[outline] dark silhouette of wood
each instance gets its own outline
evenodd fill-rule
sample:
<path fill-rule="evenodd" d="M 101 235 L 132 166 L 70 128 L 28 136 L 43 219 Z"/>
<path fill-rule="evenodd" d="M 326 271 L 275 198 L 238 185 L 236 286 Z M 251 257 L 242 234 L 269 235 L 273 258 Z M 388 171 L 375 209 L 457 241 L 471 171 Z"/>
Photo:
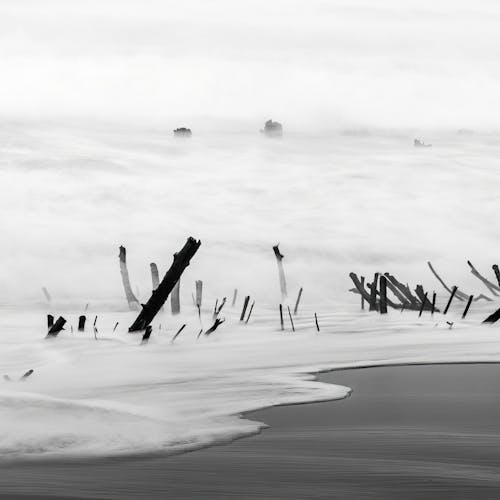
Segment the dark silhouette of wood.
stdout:
<path fill-rule="evenodd" d="M 78 331 L 83 332 L 85 329 L 86 316 L 85 315 L 81 315 L 79 316 L 78 327 Z"/>
<path fill-rule="evenodd" d="M 288 313 L 292 329 L 293 332 L 295 332 L 294 324 L 293 322 L 292 315 L 290 309 L 290 308 L 291 307 L 287 306 Z"/>
<path fill-rule="evenodd" d="M 399 291 L 403 298 L 398 298 L 409 309 L 416 310 L 420 310 L 420 300 L 413 295 L 409 287 L 400 282 L 392 275 L 386 272 L 385 275 L 391 285 L 393 285 L 395 290 Z"/>
<path fill-rule="evenodd" d="M 49 329 L 53 326 L 54 322 L 54 316 L 50 314 L 48 314 L 47 317 L 47 328 Z"/>
<path fill-rule="evenodd" d="M 301 298 L 303 290 L 303 288 L 301 287 L 298 293 L 298 294 L 294 309 L 294 315 L 296 315 L 298 310 L 299 305 Z"/>
<path fill-rule="evenodd" d="M 364 310 L 365 308 L 365 299 L 363 295 L 364 294 L 360 294 L 361 298 L 361 309 Z M 366 277 L 362 276 L 360 278 L 361 287 L 364 289 L 365 283 L 365 278 Z"/>
<path fill-rule="evenodd" d="M 452 292 L 452 289 L 446 285 L 446 284 L 438 274 L 434 267 L 432 265 L 430 261 L 428 261 L 427 264 L 433 274 L 440 283 L 445 289 L 447 291 L 450 293 Z M 464 293 L 460 291 L 457 286 L 457 290 L 455 294 L 458 300 L 463 301 L 467 300 L 468 296 Z"/>
<path fill-rule="evenodd" d="M 284 328 L 283 309 L 283 308 L 282 304 L 279 305 L 280 321 L 281 329 L 283 332 Z"/>
<path fill-rule="evenodd" d="M 423 305 L 423 310 L 433 311 L 432 310 L 432 304 L 431 302 L 428 298 L 428 294 L 424 292 L 422 285 L 417 285 L 415 289 L 415 292 L 420 301 L 421 301 L 421 305 Z M 438 308 L 434 308 L 435 312 L 440 312 Z"/>
<path fill-rule="evenodd" d="M 218 316 L 226 303 L 227 299 L 224 296 L 221 302 L 217 308 L 216 306 L 215 314 L 216 312 L 216 316 Z"/>
<path fill-rule="evenodd" d="M 371 299 L 370 295 L 359 279 L 355 273 L 351 272 L 349 275 L 355 286 L 355 289 L 369 304 Z"/>
<path fill-rule="evenodd" d="M 496 264 L 492 266 L 492 268 L 495 274 L 497 281 L 500 287 L 500 271 L 498 265 L 497 266 Z"/>
<path fill-rule="evenodd" d="M 171 340 L 172 345 L 173 344 L 175 340 L 184 329 L 186 326 L 186 324 L 183 324 L 181 327 L 173 337 Z"/>
<path fill-rule="evenodd" d="M 380 313 L 383 314 L 387 314 L 387 279 L 384 275 L 380 276 L 380 283 L 379 281 L 380 289 Z"/>
<path fill-rule="evenodd" d="M 153 291 L 157 289 L 160 283 L 158 267 L 157 267 L 156 263 L 150 263 L 151 276 L 152 280 L 152 289 Z"/>
<path fill-rule="evenodd" d="M 445 315 L 446 315 L 449 309 L 453 299 L 457 291 L 457 287 L 455 285 L 452 290 L 447 304 L 443 313 Z"/>
<path fill-rule="evenodd" d="M 493 323 L 497 322 L 500 318 L 500 308 L 498 309 L 484 320 L 483 323 Z"/>
<path fill-rule="evenodd" d="M 462 315 L 462 319 L 466 319 L 465 318 L 468 312 L 471 305 L 473 299 L 473 295 L 470 295 L 470 296 L 467 303 L 466 307 Z"/>
<path fill-rule="evenodd" d="M 477 270 L 473 265 L 469 259 L 467 263 L 469 266 L 472 274 L 482 282 L 494 296 L 500 295 L 496 292 L 500 292 L 500 287 L 496 285 L 480 274 Z"/>
<path fill-rule="evenodd" d="M 41 288 L 47 302 L 50 303 L 51 303 L 51 297 L 46 287 L 44 286 Z"/>
<path fill-rule="evenodd" d="M 126 248 L 123 246 L 119 246 L 119 254 L 120 270 L 124 289 L 126 298 L 129 306 L 129 309 L 135 311 L 140 309 L 140 304 L 138 300 L 132 291 L 130 283 L 128 271 L 126 261 Z"/>
<path fill-rule="evenodd" d="M 34 372 L 34 370 L 32 369 L 30 369 L 21 376 L 19 380 L 22 382 L 26 381 L 27 378 L 31 376 Z"/>
<path fill-rule="evenodd" d="M 157 289 L 153 292 L 147 303 L 143 306 L 142 310 L 134 322 L 129 329 L 129 332 L 133 332 L 143 330 L 148 326 L 164 304 L 170 293 L 195 254 L 201 244 L 201 241 L 197 241 L 193 238 L 189 237 L 185 245 L 178 253 L 174 254 L 173 262 Z"/>
<path fill-rule="evenodd" d="M 376 301 L 377 294 L 377 290 L 379 273 L 375 273 L 373 280 L 373 281 L 370 286 L 370 294 L 369 307 L 369 311 L 373 311 L 377 310 L 377 299 Z"/>
<path fill-rule="evenodd" d="M 421 302 L 421 306 L 419 312 L 419 319 L 422 315 L 423 311 L 424 310 L 427 299 L 427 293 L 426 291 L 423 297 L 423 300 Z"/>
<path fill-rule="evenodd" d="M 320 330 L 317 317 L 317 315 L 315 312 L 315 322 L 317 331 L 319 332 Z"/>
<path fill-rule="evenodd" d="M 205 333 L 206 336 L 208 336 L 216 330 L 220 324 L 221 324 L 226 320 L 224 319 L 216 318 L 214 323 Z"/>
<path fill-rule="evenodd" d="M 152 332 L 152 327 L 151 325 L 147 325 L 146 328 L 142 338 L 141 344 L 145 344 L 148 343 L 150 337 Z"/>
<path fill-rule="evenodd" d="M 171 311 L 173 315 L 176 315 L 180 314 L 180 278 L 175 285 L 172 291 L 171 300 Z"/>
<path fill-rule="evenodd" d="M 196 306 L 200 308 L 201 308 L 202 304 L 202 298 L 203 282 L 200 280 L 196 280 L 195 284 L 196 288 Z"/>
<path fill-rule="evenodd" d="M 433 315 L 435 311 L 436 299 L 436 292 L 433 292 L 432 301 L 431 315 Z"/>
<path fill-rule="evenodd" d="M 50 337 L 50 336 L 54 337 L 58 335 L 64 328 L 64 326 L 66 323 L 66 319 L 61 316 L 59 316 L 59 317 L 48 331 L 47 336 Z"/>
<path fill-rule="evenodd" d="M 287 296 L 287 287 L 286 282 L 283 265 L 283 261 L 284 255 L 280 253 L 279 248 L 279 243 L 278 245 L 273 246 L 273 250 L 276 257 L 279 275 L 280 288 L 282 297 L 284 300 Z"/>
<path fill-rule="evenodd" d="M 244 303 L 242 311 L 240 317 L 240 321 L 243 321 L 245 317 L 246 312 L 250 298 L 250 296 L 246 296 L 244 300 Z"/>
<path fill-rule="evenodd" d="M 239 290 L 235 289 L 234 290 L 232 301 L 231 307 L 234 307 L 236 302 L 238 291 Z"/>
<path fill-rule="evenodd" d="M 386 273 L 384 276 L 386 279 L 386 288 L 389 289 L 400 302 L 403 305 L 411 305 L 411 302 L 408 300 L 406 298 L 395 285 L 391 282 Z"/>
<path fill-rule="evenodd" d="M 246 324 L 248 323 L 252 313 L 255 303 L 255 301 L 253 301 L 250 308 L 249 313 L 247 317 L 245 322 Z"/>
<path fill-rule="evenodd" d="M 117 327 L 118 327 L 119 323 L 120 322 L 116 322 L 113 329 L 113 333 L 115 332 Z"/>

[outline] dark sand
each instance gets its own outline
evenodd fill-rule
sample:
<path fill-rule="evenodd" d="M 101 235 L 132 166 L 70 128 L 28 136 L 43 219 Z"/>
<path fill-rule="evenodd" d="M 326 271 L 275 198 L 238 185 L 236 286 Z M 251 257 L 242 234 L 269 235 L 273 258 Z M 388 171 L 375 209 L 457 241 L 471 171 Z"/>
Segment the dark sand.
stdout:
<path fill-rule="evenodd" d="M 258 436 L 178 456 L 121 460 L 103 460 L 90 464 L 84 462 L 33 464 L 2 466 L 0 478 L 0 498 L 112 498 L 116 499 L 163 498 L 179 499 L 192 498 L 217 499 L 226 498 L 293 499 L 443 499 L 498 500 L 500 496 L 500 365 L 440 365 L 378 368 L 335 372 L 320 375 L 320 379 L 353 387 L 353 395 L 346 400 L 316 404 L 274 408 L 253 413 L 250 417 L 268 423 L 271 427 Z"/>

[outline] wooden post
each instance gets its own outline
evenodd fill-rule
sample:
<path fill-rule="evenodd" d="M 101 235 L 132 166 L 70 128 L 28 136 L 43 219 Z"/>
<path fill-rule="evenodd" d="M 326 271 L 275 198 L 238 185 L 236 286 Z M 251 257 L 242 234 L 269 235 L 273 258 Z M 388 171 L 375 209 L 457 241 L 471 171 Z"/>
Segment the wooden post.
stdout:
<path fill-rule="evenodd" d="M 119 254 L 120 270 L 125 294 L 130 310 L 140 310 L 140 305 L 138 300 L 132 291 L 130 283 L 128 271 L 126 261 L 126 251 L 125 247 L 121 246 L 119 248 Z"/>
<path fill-rule="evenodd" d="M 280 321 L 281 329 L 283 332 L 284 328 L 283 309 L 283 308 L 282 304 L 279 305 Z"/>
<path fill-rule="evenodd" d="M 497 322 L 500 318 L 500 308 L 498 309 L 484 320 L 483 323 L 493 323 Z"/>
<path fill-rule="evenodd" d="M 113 333 L 115 332 L 117 327 L 118 327 L 119 323 L 120 322 L 116 322 L 113 329 Z"/>
<path fill-rule="evenodd" d="M 315 317 L 315 322 L 317 331 L 319 332 L 320 330 L 317 317 L 317 316 L 316 312 L 314 315 Z"/>
<path fill-rule="evenodd" d="M 62 316 L 59 316 L 59 317 L 49 330 L 48 329 L 47 337 L 52 336 L 57 336 L 59 332 L 63 330 L 65 325 L 66 321 Z"/>
<path fill-rule="evenodd" d="M 47 328 L 49 329 L 53 326 L 54 322 L 54 316 L 50 314 L 48 314 L 47 317 Z"/>
<path fill-rule="evenodd" d="M 196 306 L 200 308 L 201 308 L 202 302 L 202 298 L 203 282 L 200 280 L 196 280 L 195 284 L 196 288 Z"/>
<path fill-rule="evenodd" d="M 473 295 L 470 295 L 465 309 L 462 315 L 462 319 L 466 319 L 465 318 L 468 312 L 473 299 Z"/>
<path fill-rule="evenodd" d="M 377 309 L 376 305 L 377 287 L 379 273 L 375 273 L 373 281 L 371 285 L 370 301 L 369 310 L 373 311 Z"/>
<path fill-rule="evenodd" d="M 159 279 L 159 274 L 158 269 L 156 263 L 150 263 L 151 274 L 152 280 L 152 289 L 153 291 L 157 289 L 159 285 L 160 280 Z"/>
<path fill-rule="evenodd" d="M 364 310 L 365 308 L 365 299 L 363 294 L 361 294 L 361 309 Z M 360 277 L 361 283 L 361 285 L 364 290 L 365 284 L 365 277 L 363 276 Z"/>
<path fill-rule="evenodd" d="M 251 296 L 246 296 L 244 300 L 244 303 L 242 311 L 240 317 L 240 321 L 243 321 L 246 313 L 246 309 L 247 309 L 250 297 Z"/>
<path fill-rule="evenodd" d="M 178 315 L 180 312 L 180 278 L 176 283 L 172 291 L 171 300 L 171 311 L 173 315 Z"/>
<path fill-rule="evenodd" d="M 32 369 L 30 369 L 21 376 L 19 380 L 23 382 L 29 377 L 33 374 L 34 370 Z"/>
<path fill-rule="evenodd" d="M 500 286 L 500 271 L 498 265 L 496 265 L 496 264 L 492 266 L 492 268 L 494 272 L 499 286 Z"/>
<path fill-rule="evenodd" d="M 189 264 L 191 259 L 195 254 L 202 243 L 189 236 L 185 245 L 178 253 L 174 254 L 173 262 L 157 289 L 153 292 L 147 303 L 143 306 L 142 310 L 134 322 L 129 329 L 129 332 L 144 330 L 151 322 L 165 302 L 177 282 L 185 269 Z"/>
<path fill-rule="evenodd" d="M 152 332 L 152 327 L 151 325 L 147 325 L 146 328 L 142 338 L 141 344 L 145 344 L 148 343 L 150 337 Z"/>
<path fill-rule="evenodd" d="M 205 333 L 206 337 L 207 336 L 214 332 L 220 324 L 221 324 L 226 320 L 224 319 L 216 318 L 214 323 Z"/>
<path fill-rule="evenodd" d="M 85 315 L 81 315 L 79 316 L 78 327 L 78 331 L 83 332 L 85 329 L 86 316 Z"/>
<path fill-rule="evenodd" d="M 448 302 L 444 311 L 443 314 L 446 315 L 448 311 L 454 297 L 456 293 L 458 288 L 457 286 L 453 286 Z"/>
<path fill-rule="evenodd" d="M 290 308 L 291 307 L 287 306 L 289 318 L 291 323 L 293 333 L 294 332 L 295 332 L 294 324 L 293 321 L 291 313 Z"/>
<path fill-rule="evenodd" d="M 387 278 L 381 274 L 380 279 L 380 313 L 383 314 L 387 314 Z"/>
<path fill-rule="evenodd" d="M 421 302 L 421 306 L 419 312 L 419 318 L 421 317 L 427 301 L 427 293 L 426 291 L 423 297 L 423 300 Z"/>
<path fill-rule="evenodd" d="M 234 307 L 236 302 L 238 291 L 237 289 L 234 289 L 233 297 L 232 299 L 232 303 L 231 307 Z"/>
<path fill-rule="evenodd" d="M 433 315 L 435 311 L 436 297 L 436 292 L 433 292 L 432 301 L 431 315 Z"/>
<path fill-rule="evenodd" d="M 301 287 L 298 293 L 298 294 L 294 309 L 294 315 L 298 315 L 297 314 L 298 309 L 302 294 L 303 290 L 303 288 Z"/>
<path fill-rule="evenodd" d="M 183 324 L 181 327 L 174 336 L 171 340 L 171 343 L 174 343 L 175 340 L 178 336 L 183 330 L 186 326 L 186 324 Z"/>
<path fill-rule="evenodd" d="M 284 300 L 287 296 L 287 289 L 286 282 L 283 265 L 283 261 L 284 255 L 280 253 L 278 245 L 273 246 L 273 250 L 276 257 L 279 275 L 280 286 L 282 298 Z"/>
<path fill-rule="evenodd" d="M 245 322 L 247 324 L 249 320 L 253 310 L 255 303 L 255 301 L 253 301 L 251 305 L 249 313 Z"/>

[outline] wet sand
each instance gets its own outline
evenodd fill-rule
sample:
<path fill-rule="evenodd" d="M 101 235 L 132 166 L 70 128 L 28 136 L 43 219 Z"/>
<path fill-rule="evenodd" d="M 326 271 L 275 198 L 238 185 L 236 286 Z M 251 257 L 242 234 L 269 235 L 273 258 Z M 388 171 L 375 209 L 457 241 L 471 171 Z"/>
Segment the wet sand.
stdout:
<path fill-rule="evenodd" d="M 388 367 L 331 372 L 319 375 L 321 380 L 353 387 L 353 396 L 341 401 L 273 408 L 252 413 L 247 417 L 268 423 L 271 427 L 257 436 L 177 456 L 112 460 L 97 460 L 90 464 L 86 462 L 19 464 L 0 467 L 0 498 L 94 498 L 119 499 L 160 498 L 185 499 L 189 498 L 342 499 L 499 499 L 500 493 L 500 365 L 495 364 Z"/>

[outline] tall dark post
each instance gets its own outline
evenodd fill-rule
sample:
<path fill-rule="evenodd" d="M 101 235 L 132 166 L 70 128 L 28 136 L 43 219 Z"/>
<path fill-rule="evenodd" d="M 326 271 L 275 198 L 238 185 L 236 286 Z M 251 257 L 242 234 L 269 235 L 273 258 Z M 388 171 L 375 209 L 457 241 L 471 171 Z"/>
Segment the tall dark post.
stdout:
<path fill-rule="evenodd" d="M 251 296 L 246 296 L 244 300 L 244 303 L 240 318 L 240 321 L 243 321 L 245 316 L 249 301 L 250 297 Z"/>
<path fill-rule="evenodd" d="M 287 287 L 286 282 L 283 265 L 282 261 L 284 257 L 284 255 L 280 253 L 278 245 L 272 246 L 276 258 L 279 274 L 280 287 L 281 291 L 282 299 L 285 299 L 287 296 Z"/>
<path fill-rule="evenodd" d="M 361 309 L 364 310 L 365 308 L 365 300 L 363 294 L 361 294 Z M 365 284 L 365 277 L 363 276 L 360 277 L 361 283 L 362 288 L 364 288 Z"/>
<path fill-rule="evenodd" d="M 373 281 L 371 285 L 370 301 L 369 310 L 372 311 L 377 310 L 376 303 L 377 290 L 379 273 L 375 273 Z"/>
<path fill-rule="evenodd" d="M 380 276 L 380 313 L 383 314 L 387 314 L 387 279 L 384 275 Z"/>
<path fill-rule="evenodd" d="M 454 297 L 457 291 L 458 287 L 456 286 L 454 286 L 451 292 L 448 302 L 444 311 L 443 314 L 446 315 L 448 311 Z"/>
<path fill-rule="evenodd" d="M 83 332 L 85 329 L 86 316 L 85 315 L 81 315 L 80 317 L 79 315 L 78 327 L 78 331 Z"/>
<path fill-rule="evenodd" d="M 491 267 L 493 268 L 499 287 L 500 285 L 500 271 L 498 265 L 497 266 L 496 264 Z"/>
<path fill-rule="evenodd" d="M 296 315 L 298 310 L 299 305 L 301 298 L 303 290 L 303 288 L 301 287 L 298 293 L 297 299 L 296 302 L 294 309 L 294 315 Z"/>
<path fill-rule="evenodd" d="M 283 309 L 283 308 L 282 304 L 279 305 L 280 321 L 281 329 L 283 332 L 284 328 Z"/>
<path fill-rule="evenodd" d="M 64 324 L 65 326 L 66 320 L 61 315 L 52 326 L 49 330 L 47 334 L 47 337 L 54 336 L 54 337 L 58 335 L 58 333 L 64 329 Z"/>
<path fill-rule="evenodd" d="M 419 318 L 421 317 L 425 306 L 427 301 L 427 292 L 425 292 L 425 294 L 423 296 L 423 300 L 421 302 L 421 306 L 419 312 Z"/>
<path fill-rule="evenodd" d="M 435 311 L 436 297 L 436 292 L 433 292 L 432 301 L 431 311 L 431 315 L 433 315 Z"/>
<path fill-rule="evenodd" d="M 47 317 L 47 326 L 49 330 L 53 325 L 54 323 L 54 316 L 50 314 L 48 314 Z"/>
<path fill-rule="evenodd" d="M 470 295 L 465 309 L 462 315 L 462 319 L 466 319 L 465 318 L 468 312 L 471 305 L 473 299 L 473 295 Z"/>
<path fill-rule="evenodd" d="M 174 259 L 172 264 L 158 287 L 152 294 L 147 303 L 143 306 L 142 310 L 134 322 L 129 329 L 129 332 L 144 330 L 151 322 L 163 305 L 177 282 L 180 278 L 183 272 L 188 265 L 202 243 L 189 236 L 185 245 L 178 253 L 174 254 Z"/>

